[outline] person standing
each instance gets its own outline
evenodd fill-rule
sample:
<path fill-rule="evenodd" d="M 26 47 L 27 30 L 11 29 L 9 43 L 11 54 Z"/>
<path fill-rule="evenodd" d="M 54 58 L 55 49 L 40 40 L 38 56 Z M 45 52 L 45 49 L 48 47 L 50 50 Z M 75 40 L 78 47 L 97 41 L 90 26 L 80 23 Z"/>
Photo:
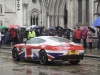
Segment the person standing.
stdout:
<path fill-rule="evenodd" d="M 98 41 L 97 45 L 97 49 L 99 49 L 100 47 L 99 48 L 100 44 L 100 27 L 99 30 L 97 33 Z"/>
<path fill-rule="evenodd" d="M 4 38 L 4 40 L 5 44 L 11 44 L 11 40 L 13 40 L 11 38 L 12 36 L 10 32 L 10 30 L 9 30 L 5 33 Z"/>
<path fill-rule="evenodd" d="M 89 49 L 92 49 L 92 42 L 93 38 L 92 40 L 93 35 L 92 37 L 93 34 L 91 30 L 89 29 L 88 28 L 87 37 L 87 41 L 89 45 Z"/>
<path fill-rule="evenodd" d="M 57 35 L 60 37 L 62 37 L 63 33 L 62 30 L 63 29 L 59 27 L 58 32 L 57 30 Z"/>
<path fill-rule="evenodd" d="M 68 28 L 64 34 L 64 36 L 65 38 L 70 40 L 70 32 Z"/>
<path fill-rule="evenodd" d="M 36 35 L 36 37 L 40 36 L 40 34 L 38 30 L 38 29 L 33 30 L 35 31 Z"/>
<path fill-rule="evenodd" d="M 47 36 L 48 35 L 46 29 L 44 28 L 41 34 L 41 36 Z"/>
<path fill-rule="evenodd" d="M 36 35 L 35 31 L 31 28 L 28 34 L 28 39 L 30 39 L 36 37 Z"/>
<path fill-rule="evenodd" d="M 76 43 L 80 43 L 81 41 L 82 35 L 82 31 L 79 26 L 78 28 L 77 26 L 77 30 L 75 32 Z"/>
<path fill-rule="evenodd" d="M 0 31 L 0 49 L 1 47 L 1 36 L 2 38 L 1 29 Z"/>
<path fill-rule="evenodd" d="M 74 30 L 72 32 L 72 41 L 75 42 L 76 42 L 75 34 L 76 28 L 74 28 Z"/>
<path fill-rule="evenodd" d="M 82 36 L 84 48 L 87 48 L 87 43 L 86 42 L 87 36 L 87 32 L 88 32 L 86 28 L 85 26 L 82 32 Z"/>
<path fill-rule="evenodd" d="M 55 36 L 55 35 L 52 29 L 50 30 L 48 35 L 51 36 Z"/>
<path fill-rule="evenodd" d="M 11 40 L 13 40 L 13 44 L 17 44 L 18 43 L 17 40 L 17 30 L 15 29 L 13 29 L 13 36 L 12 34 L 13 39 Z"/>

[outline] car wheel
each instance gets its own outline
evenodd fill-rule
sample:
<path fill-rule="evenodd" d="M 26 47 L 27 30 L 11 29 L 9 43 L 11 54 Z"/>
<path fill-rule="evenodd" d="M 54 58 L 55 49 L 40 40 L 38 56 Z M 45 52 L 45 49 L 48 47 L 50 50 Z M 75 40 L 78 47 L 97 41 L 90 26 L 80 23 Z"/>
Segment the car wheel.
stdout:
<path fill-rule="evenodd" d="M 41 50 L 39 53 L 39 60 L 40 64 L 44 65 L 48 63 L 48 60 L 47 55 L 45 51 L 46 50 Z"/>
<path fill-rule="evenodd" d="M 14 48 L 12 51 L 12 57 L 14 61 L 19 61 L 20 60 L 19 57 L 17 48 Z"/>
<path fill-rule="evenodd" d="M 73 65 L 77 65 L 80 61 L 81 60 L 70 60 L 69 62 Z"/>

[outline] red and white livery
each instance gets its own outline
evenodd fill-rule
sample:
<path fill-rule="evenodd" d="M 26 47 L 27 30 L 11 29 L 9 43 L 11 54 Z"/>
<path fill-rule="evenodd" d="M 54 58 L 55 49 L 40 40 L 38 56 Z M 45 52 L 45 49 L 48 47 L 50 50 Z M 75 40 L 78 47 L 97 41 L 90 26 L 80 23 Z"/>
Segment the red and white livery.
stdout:
<path fill-rule="evenodd" d="M 17 61 L 23 59 L 30 59 L 35 61 L 39 61 L 41 65 L 42 64 L 46 64 L 50 61 L 57 61 L 61 60 L 64 61 L 68 61 L 72 64 L 77 64 L 79 63 L 82 58 L 83 60 L 84 54 L 84 49 L 82 45 L 77 43 L 75 43 L 67 39 L 61 37 L 55 36 L 39 36 L 41 37 L 36 37 L 29 40 L 24 44 L 18 44 L 14 45 L 13 49 L 12 50 L 12 56 L 15 61 Z"/>

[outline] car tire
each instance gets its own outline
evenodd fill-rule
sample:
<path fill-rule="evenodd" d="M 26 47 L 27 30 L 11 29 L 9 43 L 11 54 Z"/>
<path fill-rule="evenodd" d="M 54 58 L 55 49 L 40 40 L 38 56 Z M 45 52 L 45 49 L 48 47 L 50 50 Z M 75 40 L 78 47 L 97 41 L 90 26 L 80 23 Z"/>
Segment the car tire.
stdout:
<path fill-rule="evenodd" d="M 19 61 L 20 60 L 19 57 L 17 48 L 14 48 L 12 51 L 12 57 L 14 61 Z"/>
<path fill-rule="evenodd" d="M 73 65 L 77 65 L 80 61 L 81 60 L 70 60 L 69 63 Z"/>
<path fill-rule="evenodd" d="M 40 64 L 44 65 L 48 64 L 48 60 L 47 55 L 45 51 L 46 50 L 41 50 L 39 53 L 39 60 Z"/>

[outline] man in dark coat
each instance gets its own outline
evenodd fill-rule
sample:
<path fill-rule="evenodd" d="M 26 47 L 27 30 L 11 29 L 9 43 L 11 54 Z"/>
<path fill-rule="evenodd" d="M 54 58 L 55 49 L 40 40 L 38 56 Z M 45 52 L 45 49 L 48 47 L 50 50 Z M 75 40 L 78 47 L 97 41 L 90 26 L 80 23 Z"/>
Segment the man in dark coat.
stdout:
<path fill-rule="evenodd" d="M 97 49 L 99 49 L 100 47 L 99 48 L 100 44 L 100 27 L 99 30 L 97 33 L 98 38 Z"/>
<path fill-rule="evenodd" d="M 61 28 L 59 28 L 57 32 L 57 35 L 60 37 L 62 37 L 63 33 Z"/>
<path fill-rule="evenodd" d="M 41 36 L 47 36 L 48 34 L 47 35 L 47 30 L 44 28 L 41 34 Z"/>
<path fill-rule="evenodd" d="M 11 35 L 9 31 L 7 31 L 4 36 L 4 40 L 5 44 L 10 44 L 11 41 L 10 40 Z"/>
<path fill-rule="evenodd" d="M 68 28 L 64 34 L 64 36 L 66 39 L 70 39 L 70 30 L 69 32 Z"/>
<path fill-rule="evenodd" d="M 54 32 L 52 31 L 54 30 L 50 30 L 49 32 L 49 36 L 55 36 Z"/>

